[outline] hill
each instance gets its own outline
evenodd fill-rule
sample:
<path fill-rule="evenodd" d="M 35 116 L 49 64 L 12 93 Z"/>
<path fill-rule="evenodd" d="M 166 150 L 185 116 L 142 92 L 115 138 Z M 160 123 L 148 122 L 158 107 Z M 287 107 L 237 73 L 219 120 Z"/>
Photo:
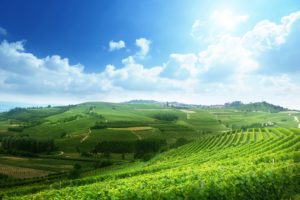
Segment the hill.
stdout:
<path fill-rule="evenodd" d="M 277 112 L 288 111 L 289 109 L 276 105 L 274 105 L 264 101 L 263 102 L 259 102 L 249 103 L 245 104 L 240 101 L 236 101 L 228 103 L 216 105 L 207 105 L 191 104 L 176 102 L 160 102 L 152 100 L 132 100 L 124 103 L 133 104 L 159 104 L 164 105 L 168 107 L 183 108 L 221 108 L 219 109 L 225 108 L 229 108 L 241 110 L 249 112 L 259 112 L 259 111 L 276 113 Z"/>
<path fill-rule="evenodd" d="M 157 101 L 151 100 L 131 100 L 123 103 L 128 104 L 162 104 L 162 103 Z"/>
<path fill-rule="evenodd" d="M 299 168 L 299 113 L 290 111 L 276 112 L 265 111 L 255 112 L 240 108 L 247 104 L 218 107 L 179 107 L 156 103 L 124 103 L 89 102 L 76 105 L 47 107 L 17 108 L 0 114 L 0 191 L 3 197 L 19 199 L 34 195 L 36 199 L 54 198 L 53 195 L 63 199 L 70 193 L 70 198 L 113 198 L 128 199 L 137 198 L 146 199 L 156 194 L 162 198 L 214 198 L 221 199 L 222 194 L 231 199 L 236 198 L 239 193 L 242 199 L 254 195 L 259 199 L 263 189 L 258 185 L 270 183 L 281 190 L 275 192 L 278 197 L 291 197 L 298 192 L 293 189 Z M 270 193 L 274 190 L 273 186 L 267 186 L 264 191 Z M 241 189 L 241 184 L 246 184 L 246 189 Z M 264 105 L 258 108 L 265 108 L 270 105 Z M 143 185 L 136 184 L 139 179 Z M 250 190 L 251 183 L 255 189 Z M 220 191 L 213 196 L 214 191 Z M 276 199 L 271 194 L 270 198 Z"/>
<path fill-rule="evenodd" d="M 274 113 L 284 111 L 288 111 L 288 109 L 283 107 L 271 104 L 263 101 L 264 102 L 259 102 L 244 104 L 243 103 L 239 101 L 236 101 L 231 103 L 227 103 L 223 106 L 227 108 L 232 108 L 246 111 L 251 112 L 251 111 L 254 112 L 262 111 L 265 112 L 270 112 Z"/>
<path fill-rule="evenodd" d="M 127 166 L 87 178 L 70 182 L 64 182 L 62 189 L 57 188 L 58 184 L 54 185 L 54 190 L 45 190 L 39 193 L 15 197 L 18 199 L 51 199 L 55 198 L 62 199 L 151 199 L 155 196 L 156 199 L 270 199 L 291 199 L 299 190 L 299 184 L 300 132 L 294 129 L 290 130 L 286 129 L 250 129 L 245 132 L 241 131 L 227 132 L 218 136 L 204 138 L 170 151 L 163 153 L 146 163 Z"/>

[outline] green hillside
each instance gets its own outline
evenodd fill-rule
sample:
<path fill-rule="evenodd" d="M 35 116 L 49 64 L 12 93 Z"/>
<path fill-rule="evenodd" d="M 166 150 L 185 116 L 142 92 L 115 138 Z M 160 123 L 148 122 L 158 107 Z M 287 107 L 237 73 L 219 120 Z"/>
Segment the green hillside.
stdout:
<path fill-rule="evenodd" d="M 274 112 L 266 111 L 251 111 L 233 107 L 217 108 L 179 108 L 156 103 L 145 103 L 141 104 L 91 102 L 75 105 L 55 107 L 16 109 L 0 114 L 0 195 L 5 199 L 154 199 L 292 199 L 297 197 L 299 185 L 299 139 L 300 135 L 299 123 L 300 113 L 286 110 Z"/>
<path fill-rule="evenodd" d="M 246 104 L 243 104 L 243 103 L 239 101 L 235 101 L 235 102 L 225 104 L 225 107 L 229 108 L 233 108 L 241 110 L 246 111 L 266 112 L 270 112 L 275 113 L 283 111 L 287 111 L 289 109 L 283 108 L 283 107 L 271 104 L 264 101 L 262 102 L 258 102 Z"/>
<path fill-rule="evenodd" d="M 46 190 L 31 196 L 15 197 L 19 199 L 112 199 L 206 199 L 274 199 L 291 198 L 298 190 L 299 183 L 300 137 L 300 131 L 293 129 L 291 130 L 281 128 L 277 129 L 250 129 L 245 132 L 239 131 L 229 132 L 216 136 L 204 138 L 170 151 L 163 153 L 146 163 L 115 170 L 111 170 L 111 172 L 76 181 L 68 187 L 62 189 Z"/>

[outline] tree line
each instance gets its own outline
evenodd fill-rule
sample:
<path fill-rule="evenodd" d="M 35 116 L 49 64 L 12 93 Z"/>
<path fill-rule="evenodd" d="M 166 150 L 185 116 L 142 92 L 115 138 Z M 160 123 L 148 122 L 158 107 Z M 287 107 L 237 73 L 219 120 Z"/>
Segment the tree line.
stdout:
<path fill-rule="evenodd" d="M 54 150 L 55 147 L 53 139 L 39 139 L 33 138 L 26 136 L 9 136 L 7 137 L 3 137 L 1 141 L 2 146 L 1 144 L 2 149 L 10 151 L 12 150 L 29 152 L 32 153 L 36 153 L 49 152 L 53 150 Z"/>
<path fill-rule="evenodd" d="M 145 140 L 129 141 L 102 141 L 97 144 L 92 152 L 93 153 L 123 153 L 133 153 L 135 154 L 135 158 L 141 158 L 147 154 L 151 153 L 155 153 L 158 152 L 168 145 L 167 144 L 166 140 L 160 139 L 143 139 Z"/>

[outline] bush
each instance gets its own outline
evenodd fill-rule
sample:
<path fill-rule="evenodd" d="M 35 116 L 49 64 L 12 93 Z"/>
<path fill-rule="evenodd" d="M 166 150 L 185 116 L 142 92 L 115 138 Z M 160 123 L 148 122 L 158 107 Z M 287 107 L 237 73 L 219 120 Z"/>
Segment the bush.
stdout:
<path fill-rule="evenodd" d="M 10 177 L 8 175 L 1 173 L 0 174 L 0 181 L 8 179 Z"/>
<path fill-rule="evenodd" d="M 141 156 L 136 158 L 139 158 L 143 160 L 143 161 L 147 161 L 154 157 L 156 154 L 155 152 L 146 152 L 148 153 L 144 153 L 143 155 L 140 155 Z M 136 153 L 135 155 L 135 159 L 136 157 L 137 156 L 138 156 Z"/>
<path fill-rule="evenodd" d="M 74 164 L 73 168 L 69 173 L 68 178 L 73 179 L 78 178 L 80 175 L 82 166 L 80 164 L 76 163 L 77 164 Z"/>
<path fill-rule="evenodd" d="M 154 117 L 156 119 L 164 121 L 174 121 L 178 119 L 178 116 L 172 113 L 157 113 L 159 114 L 155 114 Z"/>
<path fill-rule="evenodd" d="M 81 152 L 81 157 L 92 157 L 92 154 L 88 152 Z"/>
<path fill-rule="evenodd" d="M 1 139 L 2 144 L 1 147 L 5 150 L 10 151 L 14 151 L 25 152 L 34 153 L 49 152 L 53 150 L 54 150 L 54 143 L 53 139 L 39 139 L 33 138 L 26 136 L 23 137 L 19 136 L 13 136 L 15 137 L 10 136 L 9 137 L 5 137 Z"/>
<path fill-rule="evenodd" d="M 189 141 L 187 139 L 183 138 L 178 138 L 175 143 L 170 146 L 172 148 L 176 148 L 183 145 L 188 143 Z"/>
<path fill-rule="evenodd" d="M 112 165 L 113 163 L 109 160 L 100 160 L 102 161 L 98 161 L 94 163 L 94 167 L 95 169 L 100 168 L 106 167 Z"/>
<path fill-rule="evenodd" d="M 107 125 L 101 122 L 96 122 L 94 126 L 91 127 L 91 129 L 103 129 L 107 128 Z"/>

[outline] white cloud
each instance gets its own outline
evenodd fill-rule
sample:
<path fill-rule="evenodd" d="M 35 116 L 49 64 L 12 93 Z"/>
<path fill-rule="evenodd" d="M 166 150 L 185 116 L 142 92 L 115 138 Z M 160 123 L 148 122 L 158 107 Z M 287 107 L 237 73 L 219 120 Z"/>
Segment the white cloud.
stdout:
<path fill-rule="evenodd" d="M 0 35 L 5 35 L 3 36 L 7 35 L 7 30 L 4 28 L 0 26 Z"/>
<path fill-rule="evenodd" d="M 25 51 L 23 42 L 8 43 L 7 41 L 3 41 L 0 45 L 0 80 L 1 92 L 12 93 L 49 94 L 90 94 L 95 92 L 106 91 L 112 87 L 107 79 L 103 78 L 100 74 L 91 73 L 91 74 L 84 73 L 84 68 L 81 64 L 71 65 L 70 64 L 67 58 L 62 59 L 59 55 L 48 56 L 45 58 L 38 58 L 34 55 Z"/>
<path fill-rule="evenodd" d="M 300 12 L 294 12 L 296 13 L 291 13 L 291 14 L 282 18 L 280 24 L 277 24 L 268 20 L 264 20 L 256 24 L 254 28 L 243 36 L 243 42 L 247 48 L 248 48 L 254 51 L 265 51 L 281 45 L 285 43 L 287 37 L 291 31 L 292 27 L 297 20 L 300 19 Z"/>
<path fill-rule="evenodd" d="M 201 39 L 201 32 L 200 27 L 204 25 L 204 23 L 200 23 L 202 22 L 198 19 L 196 20 L 195 20 L 192 26 L 192 28 L 190 34 L 192 37 L 199 39 Z"/>
<path fill-rule="evenodd" d="M 191 53 L 187 54 L 183 54 L 175 53 L 170 55 L 168 62 L 167 62 L 162 66 L 164 66 L 164 70 L 162 71 L 161 76 L 179 80 L 190 80 L 195 78 L 198 74 L 200 70 L 199 63 L 199 59 L 196 54 Z"/>
<path fill-rule="evenodd" d="M 139 59 L 148 56 L 151 42 L 144 38 L 136 39 L 136 45 L 141 48 L 138 53 L 123 59 L 120 66 L 108 65 L 101 73 L 86 73 L 82 64 L 71 65 L 67 58 L 62 58 L 58 55 L 54 55 L 40 58 L 26 51 L 24 47 L 24 41 L 11 43 L 4 41 L 0 44 L 0 97 L 6 97 L 10 94 L 23 95 L 45 95 L 70 96 L 79 99 L 104 100 L 111 100 L 115 99 L 122 100 L 139 97 L 146 98 L 183 101 L 193 103 L 220 103 L 240 99 L 245 101 L 270 100 L 282 101 L 284 105 L 296 105 L 296 101 L 290 99 L 299 99 L 299 81 L 296 83 L 297 76 L 291 76 L 288 72 L 275 75 L 261 74 L 260 70 L 266 67 L 259 58 L 271 49 L 282 47 L 288 39 L 296 21 L 300 19 L 298 11 L 282 18 L 281 23 L 276 23 L 265 20 L 257 23 L 253 29 L 241 36 L 234 36 L 228 33 L 216 34 L 213 39 L 205 49 L 197 53 L 172 53 L 166 62 L 158 66 L 146 67 L 139 63 Z M 196 22 L 193 27 L 198 27 L 201 22 Z M 277 98 L 278 94 L 285 94 L 280 96 L 282 100 Z"/>
<path fill-rule="evenodd" d="M 149 53 L 151 41 L 146 39 L 147 38 L 138 38 L 140 39 L 136 39 L 136 44 L 140 49 L 139 53 L 137 54 L 142 58 L 144 58 Z"/>
<path fill-rule="evenodd" d="M 58 55 L 48 56 L 44 58 L 39 58 L 32 54 L 27 52 L 24 47 L 24 42 L 20 42 L 10 43 L 4 40 L 0 45 L 0 87 L 1 89 L 0 96 L 7 94 L 19 94 L 42 95 L 50 96 L 55 95 L 63 97 L 68 95 L 71 96 L 84 98 L 90 96 L 95 98 L 100 94 L 106 94 L 118 91 L 158 91 L 181 90 L 185 84 L 179 81 L 166 78 L 160 77 L 163 67 L 159 66 L 147 68 L 140 64 L 136 63 L 134 57 L 130 56 L 122 61 L 123 66 L 118 69 L 112 65 L 108 65 L 104 71 L 99 73 L 85 73 L 83 64 L 70 65 L 68 58 L 62 58 Z"/>
<path fill-rule="evenodd" d="M 109 43 L 109 51 L 113 51 L 123 49 L 121 48 L 125 48 L 125 42 L 122 40 L 121 40 L 117 42 L 111 40 Z"/>
<path fill-rule="evenodd" d="M 199 20 L 201 19 L 196 19 L 192 25 L 190 35 L 197 40 L 210 44 L 210 43 L 215 42 L 219 39 L 218 37 L 224 35 L 222 34 L 227 34 L 235 30 L 235 28 L 244 23 L 248 21 L 249 17 L 248 15 L 241 15 L 235 14 L 230 10 L 215 10 L 215 11 L 211 13 L 211 15 L 206 18 Z"/>
<path fill-rule="evenodd" d="M 233 29 L 239 24 L 247 21 L 249 17 L 248 15 L 235 15 L 232 11 L 228 10 L 217 10 L 213 12 L 211 17 L 215 25 L 219 26 L 228 30 L 232 30 Z"/>
<path fill-rule="evenodd" d="M 265 67 L 261 65 L 261 56 L 265 52 L 283 45 L 286 41 L 296 20 L 300 19 L 300 12 L 296 12 L 282 18 L 279 24 L 265 20 L 262 21 L 256 24 L 253 29 L 247 32 L 242 36 L 233 36 L 229 34 L 224 34 L 216 36 L 215 42 L 212 42 L 207 49 L 199 53 L 199 62 L 201 63 L 203 72 L 211 75 L 218 76 L 219 81 L 225 78 L 231 77 L 232 80 L 237 80 L 242 81 L 246 75 L 255 72 L 259 69 Z"/>
<path fill-rule="evenodd" d="M 124 90 L 146 92 L 151 91 L 151 92 L 155 91 L 159 92 L 166 91 L 177 91 L 184 90 L 185 86 L 190 83 L 178 80 L 162 77 L 161 74 L 164 68 L 160 66 L 155 66 L 150 68 L 146 68 L 140 64 L 135 61 L 134 57 L 130 56 L 122 60 L 123 67 L 117 69 L 114 65 L 108 65 L 103 73 L 103 75 L 109 79 L 113 85 Z"/>
<path fill-rule="evenodd" d="M 226 76 L 231 76 L 235 80 L 242 79 L 245 74 L 255 71 L 259 67 L 259 63 L 253 58 L 253 53 L 243 46 L 243 43 L 241 38 L 228 35 L 224 35 L 214 44 L 209 45 L 207 49 L 199 53 L 199 60 L 202 65 L 203 69 L 202 68 L 203 73 L 211 71 L 217 74 L 218 76 L 218 72 L 225 72 Z M 227 78 L 220 74 L 219 80 Z"/>

